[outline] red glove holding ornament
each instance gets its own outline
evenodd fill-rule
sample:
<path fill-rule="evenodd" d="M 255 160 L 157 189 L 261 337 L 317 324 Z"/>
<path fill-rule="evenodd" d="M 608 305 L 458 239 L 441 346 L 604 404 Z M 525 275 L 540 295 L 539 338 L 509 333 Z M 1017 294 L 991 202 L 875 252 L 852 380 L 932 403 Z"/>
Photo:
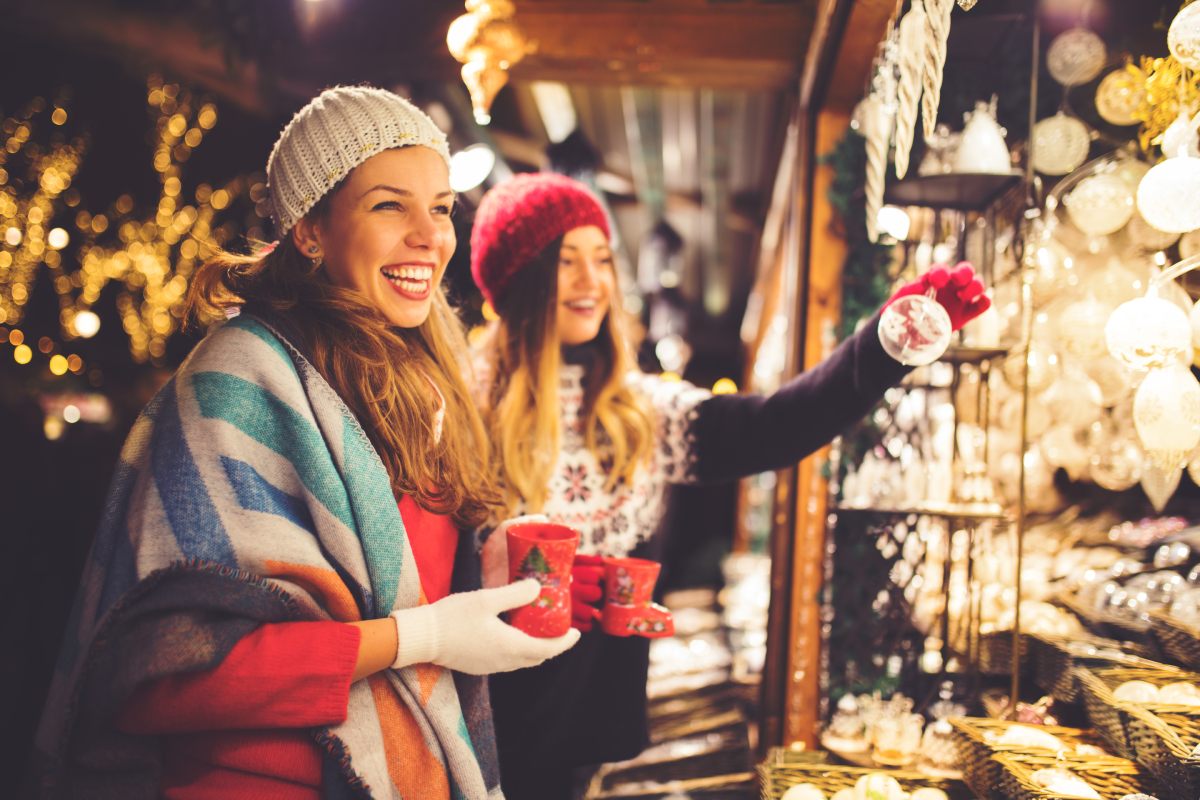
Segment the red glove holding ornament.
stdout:
<path fill-rule="evenodd" d="M 937 302 L 943 306 L 949 315 L 953 331 L 958 331 L 966 324 L 987 310 L 991 305 L 991 299 L 986 295 L 983 283 L 977 276 L 972 265 L 964 261 L 952 269 L 945 266 L 935 266 L 916 280 L 905 285 L 895 292 L 884 305 L 884 308 L 904 296 L 927 293 L 930 288 L 935 289 Z"/>
<path fill-rule="evenodd" d="M 576 554 L 572 568 L 571 594 L 572 610 L 572 626 L 582 632 L 589 632 L 602 614 L 597 605 L 602 601 L 603 593 L 601 585 L 604 578 L 605 570 L 602 558 L 598 556 L 582 555 Z"/>

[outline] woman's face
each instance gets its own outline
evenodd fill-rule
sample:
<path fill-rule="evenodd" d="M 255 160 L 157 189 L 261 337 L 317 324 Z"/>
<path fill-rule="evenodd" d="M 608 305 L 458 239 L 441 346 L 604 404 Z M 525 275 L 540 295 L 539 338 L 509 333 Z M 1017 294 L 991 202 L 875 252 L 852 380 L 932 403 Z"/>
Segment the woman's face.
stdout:
<path fill-rule="evenodd" d="M 567 345 L 576 345 L 591 341 L 598 335 L 602 323 L 609 311 L 615 284 L 615 271 L 612 253 L 607 238 L 601 229 L 594 225 L 572 229 L 563 238 L 559 257 L 557 303 L 557 329 L 560 342 Z"/>
<path fill-rule="evenodd" d="M 321 256 L 330 283 L 364 294 L 393 325 L 409 328 L 420 326 L 429 315 L 434 290 L 440 282 L 457 243 L 451 217 L 455 196 L 450 188 L 447 165 L 435 151 L 421 146 L 385 150 L 357 166 L 330 200 L 329 212 L 324 219 L 298 221 L 294 234 L 295 244 L 306 257 Z"/>

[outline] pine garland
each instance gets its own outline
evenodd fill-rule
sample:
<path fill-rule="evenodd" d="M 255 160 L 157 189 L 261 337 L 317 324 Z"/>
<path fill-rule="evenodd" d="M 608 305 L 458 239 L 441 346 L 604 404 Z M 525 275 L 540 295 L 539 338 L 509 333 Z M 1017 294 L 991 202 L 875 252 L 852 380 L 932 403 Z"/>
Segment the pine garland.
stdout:
<path fill-rule="evenodd" d="M 885 243 L 871 243 L 867 235 L 864 191 L 866 168 L 865 138 L 856 131 L 849 129 L 831 152 L 821 157 L 821 164 L 833 168 L 834 179 L 825 197 L 837 213 L 841 235 L 847 244 L 847 254 L 842 273 L 841 339 L 852 334 L 859 321 L 873 315 L 890 294 L 892 279 L 888 273 L 892 258 L 894 245 Z"/>

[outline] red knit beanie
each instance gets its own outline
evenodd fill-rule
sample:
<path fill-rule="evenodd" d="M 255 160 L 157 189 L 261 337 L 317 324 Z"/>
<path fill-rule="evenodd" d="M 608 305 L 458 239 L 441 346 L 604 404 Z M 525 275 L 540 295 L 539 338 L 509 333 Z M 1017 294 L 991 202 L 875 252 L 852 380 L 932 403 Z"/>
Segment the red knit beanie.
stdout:
<path fill-rule="evenodd" d="M 476 214 L 471 237 L 471 268 L 474 279 L 484 296 L 495 308 L 515 274 L 554 241 L 575 228 L 594 225 L 611 238 L 609 223 L 602 205 L 584 184 L 562 175 L 551 173 L 528 173 L 518 175 L 496 186 L 484 195 Z"/>

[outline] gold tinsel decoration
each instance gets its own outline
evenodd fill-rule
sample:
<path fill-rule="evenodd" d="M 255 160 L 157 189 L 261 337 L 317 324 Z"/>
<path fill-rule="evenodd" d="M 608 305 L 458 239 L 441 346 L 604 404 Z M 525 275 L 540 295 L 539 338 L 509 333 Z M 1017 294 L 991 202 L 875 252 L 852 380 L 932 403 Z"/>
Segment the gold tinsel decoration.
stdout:
<path fill-rule="evenodd" d="M 1124 70 L 1131 87 L 1141 83 L 1145 88 L 1144 100 L 1133 116 L 1142 123 L 1139 132 L 1139 144 L 1143 151 L 1148 153 L 1152 148 L 1161 145 L 1163 134 L 1179 115 L 1181 99 L 1187 108 L 1193 108 L 1200 95 L 1200 79 L 1197 74 L 1187 70 L 1172 56 L 1160 57 L 1142 57 L 1139 66 L 1129 62 Z"/>

